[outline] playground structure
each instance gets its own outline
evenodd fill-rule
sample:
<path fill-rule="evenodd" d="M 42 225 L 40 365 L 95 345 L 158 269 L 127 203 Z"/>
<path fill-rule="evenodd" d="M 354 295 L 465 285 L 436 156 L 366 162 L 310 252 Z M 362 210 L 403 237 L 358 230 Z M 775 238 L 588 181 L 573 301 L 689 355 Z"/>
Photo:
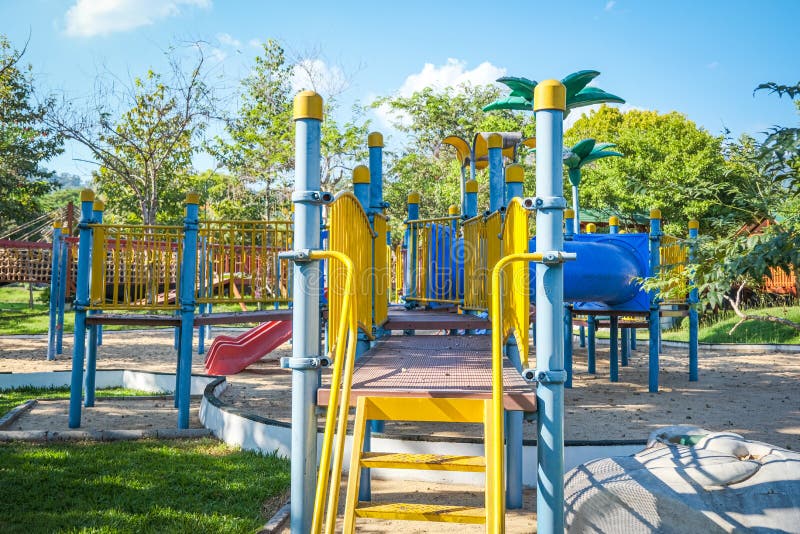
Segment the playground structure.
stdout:
<path fill-rule="evenodd" d="M 610 316 L 613 346 L 617 319 L 639 314 L 650 329 L 650 389 L 657 391 L 659 307 L 657 295 L 642 294 L 631 276 L 647 276 L 674 260 L 660 244 L 660 213 L 652 212 L 650 234 L 576 235 L 568 217 L 565 232 L 562 163 L 564 86 L 552 79 L 536 87 L 537 143 L 536 197 L 524 198 L 522 167 L 503 165 L 504 136 L 483 133 L 490 184 L 490 213 L 478 216 L 475 176 L 464 183 L 464 203 L 444 217 L 424 220 L 418 217 L 419 194 L 409 195 L 406 248 L 397 261 L 406 268 L 390 269 L 390 244 L 382 196 L 382 136 L 369 134 L 369 166 L 354 169 L 354 192 L 333 196 L 320 191 L 319 155 L 322 102 L 318 95 L 304 91 L 295 100 L 296 146 L 295 216 L 289 240 L 275 237 L 289 232 L 287 221 L 209 223 L 198 220 L 198 196 L 189 193 L 183 227 L 103 225 L 101 208 L 89 190 L 82 194 L 79 250 L 77 257 L 76 311 L 69 426 L 79 427 L 85 363 L 85 404 L 92 406 L 99 328 L 103 324 L 152 324 L 176 327 L 179 356 L 175 384 L 179 428 L 188 426 L 193 329 L 211 324 L 251 321 L 292 321 L 292 356 L 281 363 L 292 372 L 292 532 L 330 531 L 336 520 L 348 408 L 356 407 L 355 432 L 345 510 L 346 530 L 351 531 L 358 517 L 485 523 L 489 532 L 503 532 L 505 509 L 522 507 L 521 425 L 524 412 L 538 412 L 538 519 L 541 531 L 559 531 L 563 522 L 563 389 L 571 377 L 572 314 Z M 486 507 L 473 509 L 443 505 L 370 505 L 369 469 L 377 467 L 484 472 Z M 464 458 L 445 455 L 399 455 L 370 451 L 370 434 L 390 420 L 478 423 L 484 425 L 485 456 Z M 290 284 L 292 308 L 243 313 L 211 313 L 211 307 L 223 303 L 287 304 Z M 392 270 L 404 283 L 404 299 L 411 310 L 389 310 Z M 327 406 L 328 414 L 317 476 L 316 406 Z M 323 350 L 323 287 L 321 261 L 327 266 L 327 350 Z M 420 330 L 465 331 L 463 336 L 392 336 L 388 334 Z M 535 296 L 535 364 L 529 361 L 532 290 Z M 333 365 L 331 383 L 320 388 L 320 367 Z M 235 354 L 251 337 L 224 340 Z M 327 206 L 327 249 L 322 249 L 323 206 Z M 114 315 L 115 311 L 162 311 L 160 315 Z M 440 311 L 436 307 L 459 307 L 463 313 Z"/>

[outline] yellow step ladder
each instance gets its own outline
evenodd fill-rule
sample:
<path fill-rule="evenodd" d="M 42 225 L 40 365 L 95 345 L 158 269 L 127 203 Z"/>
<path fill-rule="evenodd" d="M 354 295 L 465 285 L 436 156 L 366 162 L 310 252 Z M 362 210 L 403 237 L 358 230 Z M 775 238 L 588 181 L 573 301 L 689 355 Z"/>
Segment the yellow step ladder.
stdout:
<path fill-rule="evenodd" d="M 358 398 L 353 433 L 353 441 L 344 518 L 344 533 L 355 533 L 356 518 L 482 524 L 487 524 L 487 532 L 498 533 L 503 531 L 504 523 L 505 497 L 501 474 L 494 473 L 486 459 L 492 457 L 492 426 L 494 418 L 491 400 L 467 398 L 440 398 L 376 397 L 362 396 Z M 471 472 L 485 472 L 485 507 L 473 507 L 435 504 L 385 503 L 357 502 L 362 468 L 408 469 Z M 375 452 L 362 452 L 368 420 L 461 423 L 479 423 L 484 425 L 485 447 L 485 456 L 469 456 Z"/>

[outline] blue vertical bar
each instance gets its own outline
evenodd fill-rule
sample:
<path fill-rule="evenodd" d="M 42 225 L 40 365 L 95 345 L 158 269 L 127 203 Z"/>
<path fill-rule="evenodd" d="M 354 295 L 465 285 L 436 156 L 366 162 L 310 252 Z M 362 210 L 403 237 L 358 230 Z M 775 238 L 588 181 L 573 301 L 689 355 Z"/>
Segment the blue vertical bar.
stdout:
<path fill-rule="evenodd" d="M 58 312 L 56 334 L 56 354 L 59 355 L 63 353 L 63 336 L 67 286 L 70 279 L 70 272 L 68 267 L 69 245 L 65 238 L 65 235 L 62 230 L 60 253 L 60 260 L 58 294 L 58 303 L 57 301 Z"/>
<path fill-rule="evenodd" d="M 629 342 L 630 328 L 621 328 L 621 365 L 624 367 L 629 365 L 630 349 L 630 340 Z"/>
<path fill-rule="evenodd" d="M 417 268 L 417 231 L 416 226 L 409 226 L 407 230 L 407 255 L 408 259 L 407 268 L 407 275 L 405 281 L 407 288 L 407 295 L 411 297 L 417 297 L 416 293 L 418 285 L 417 280 L 418 273 Z M 420 194 L 416 192 L 410 192 L 407 198 L 407 207 L 408 221 L 414 221 L 419 219 L 419 212 Z"/>
<path fill-rule="evenodd" d="M 521 198 L 523 197 L 524 175 L 524 170 L 522 166 L 517 164 L 511 164 L 506 167 L 505 172 L 505 196 L 503 205 L 507 206 L 512 199 L 517 197 Z"/>
<path fill-rule="evenodd" d="M 697 307 L 699 299 L 698 289 L 692 279 L 691 284 L 691 289 L 688 296 L 689 312 L 689 381 L 697 381 L 699 378 L 699 364 L 698 360 L 699 338 L 699 324 L 698 311 Z M 699 230 L 699 222 L 692 219 L 689 223 L 689 263 L 694 264 L 696 260 L 696 253 L 697 241 Z"/>
<path fill-rule="evenodd" d="M 178 372 L 179 382 L 178 428 L 185 429 L 189 427 L 191 390 L 192 356 L 192 345 L 195 309 L 195 283 L 197 272 L 197 245 L 199 196 L 195 193 L 189 193 L 186 197 L 186 216 L 184 222 L 183 266 L 181 270 L 180 291 L 180 310 L 181 316 L 179 358 Z"/>
<path fill-rule="evenodd" d="M 610 362 L 609 361 L 610 369 L 610 382 L 618 382 L 619 378 L 619 350 L 618 325 L 619 317 L 616 315 L 610 315 L 610 352 L 609 356 Z"/>
<path fill-rule="evenodd" d="M 596 319 L 594 315 L 587 315 L 587 371 L 590 374 L 596 374 Z"/>
<path fill-rule="evenodd" d="M 200 244 L 199 284 L 198 293 L 204 298 L 206 298 L 206 270 L 207 264 L 206 260 L 207 248 L 207 237 L 200 237 Z M 198 355 L 204 354 L 205 350 L 205 344 L 206 330 L 205 325 L 198 325 Z M 199 306 L 199 312 L 201 315 L 206 313 L 206 304 L 202 302 Z M 276 280 L 280 280 L 279 274 Z"/>
<path fill-rule="evenodd" d="M 310 531 L 316 486 L 317 440 L 316 398 L 319 381 L 319 369 L 299 363 L 318 355 L 321 349 L 320 326 L 320 262 L 295 262 L 293 266 L 293 337 L 291 361 L 298 363 L 292 370 L 291 484 L 291 510 L 290 525 L 292 534 L 306 534 Z M 319 192 L 321 185 L 320 154 L 321 123 L 323 116 L 322 97 L 311 91 L 304 91 L 296 96 L 294 102 L 295 140 L 295 179 L 293 199 L 295 210 L 295 233 L 294 246 L 296 250 L 320 249 L 321 205 L 306 201 L 308 192 Z"/>
<path fill-rule="evenodd" d="M 579 328 L 579 347 L 584 348 L 586 347 L 586 330 L 584 326 L 585 325 L 580 325 Z"/>
<path fill-rule="evenodd" d="M 537 455 L 538 465 L 537 488 L 537 531 L 543 534 L 564 532 L 564 386 L 563 323 L 563 267 L 561 263 L 537 263 L 536 268 L 536 353 L 537 375 L 540 379 L 536 391 L 538 407 L 537 430 Z M 537 141 L 536 164 L 536 195 L 549 202 L 536 211 L 536 252 L 563 252 L 563 169 L 562 158 L 563 136 L 563 118 L 566 96 L 565 87 L 557 80 L 545 80 L 536 86 L 534 98 Z"/>
<path fill-rule="evenodd" d="M 565 240 L 572 240 L 574 236 L 574 210 L 567 208 L 564 213 L 565 222 L 564 229 Z"/>
<path fill-rule="evenodd" d="M 368 137 L 369 161 L 370 191 L 369 206 L 373 212 L 382 212 L 384 208 L 383 195 L 383 146 L 384 148 L 383 136 L 378 132 L 371 132 Z"/>
<path fill-rule="evenodd" d="M 567 375 L 565 385 L 568 389 L 572 387 L 573 369 L 573 338 L 572 325 L 573 321 L 571 305 L 565 304 L 563 308 L 563 318 L 564 328 L 563 335 L 565 368 Z"/>
<path fill-rule="evenodd" d="M 478 191 L 478 183 L 474 180 L 469 180 L 465 186 L 465 194 L 466 196 L 464 213 L 467 219 L 477 216 L 478 210 L 478 201 L 477 197 Z"/>
<path fill-rule="evenodd" d="M 660 325 L 659 302 L 656 291 L 650 291 L 649 335 L 649 363 L 648 376 L 649 392 L 654 393 L 658 392 L 659 386 L 659 347 Z M 661 214 L 660 210 L 655 209 L 650 212 L 650 232 L 649 236 L 650 250 L 650 276 L 658 276 L 660 262 Z"/>
<path fill-rule="evenodd" d="M 86 308 L 89 304 L 89 271 L 91 263 L 91 252 L 92 230 L 90 225 L 92 221 L 92 207 L 94 199 L 94 193 L 89 189 L 81 191 L 81 218 L 78 226 L 79 230 L 78 270 L 77 274 L 74 327 L 74 333 L 69 412 L 69 428 L 79 428 L 81 419 L 81 403 L 86 342 Z"/>
<path fill-rule="evenodd" d="M 56 221 L 53 226 L 51 270 L 49 305 L 48 343 L 47 348 L 47 360 L 54 360 L 56 351 L 57 323 L 60 276 L 59 269 L 59 262 L 62 244 L 61 241 L 61 221 Z"/>
<path fill-rule="evenodd" d="M 633 351 L 637 349 L 637 332 L 636 328 L 631 328 L 630 331 L 630 350 Z"/>
<path fill-rule="evenodd" d="M 97 349 L 100 343 L 101 335 L 100 325 L 94 324 L 90 324 L 88 328 L 88 339 L 85 382 L 85 391 L 84 406 L 93 408 L 95 401 L 96 368 L 97 356 Z M 104 203 L 100 200 L 95 200 L 93 207 L 93 222 L 97 224 L 102 224 L 103 220 Z M 100 250 L 96 251 L 92 249 L 91 254 L 105 254 L 104 246 Z M 94 316 L 101 312 L 97 310 L 89 310 L 87 315 Z M 90 261 L 90 279 L 92 277 Z M 105 288 L 103 288 L 103 294 L 105 294 Z M 101 283 L 105 283 L 103 279 Z"/>
<path fill-rule="evenodd" d="M 506 504 L 508 509 L 521 509 L 523 504 L 523 413 L 519 411 L 506 411 L 506 424 L 505 429 L 507 433 L 506 438 Z M 505 347 L 506 355 L 518 372 L 522 372 L 521 356 L 516 338 L 513 334 L 508 340 Z"/>
<path fill-rule="evenodd" d="M 498 210 L 504 205 L 504 170 L 502 156 L 502 137 L 498 134 L 493 133 L 489 135 L 487 142 L 488 147 L 490 198 L 490 204 L 489 208 L 492 213 Z"/>

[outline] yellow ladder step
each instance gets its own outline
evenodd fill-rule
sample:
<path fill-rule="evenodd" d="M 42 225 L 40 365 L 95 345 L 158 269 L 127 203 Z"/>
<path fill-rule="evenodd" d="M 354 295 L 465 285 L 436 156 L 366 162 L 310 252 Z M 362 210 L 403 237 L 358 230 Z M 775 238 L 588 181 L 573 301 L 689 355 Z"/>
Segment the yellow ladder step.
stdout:
<path fill-rule="evenodd" d="M 484 524 L 486 520 L 486 510 L 481 507 L 471 507 L 451 505 L 442 505 L 399 503 L 374 504 L 367 502 L 360 502 L 355 511 L 356 517 L 391 520 L 402 520 L 457 523 Z"/>
<path fill-rule="evenodd" d="M 471 472 L 485 472 L 485 458 L 481 456 L 468 456 L 446 455 L 374 452 L 367 452 L 362 455 L 361 466 L 367 468 L 383 468 L 429 470 Z"/>

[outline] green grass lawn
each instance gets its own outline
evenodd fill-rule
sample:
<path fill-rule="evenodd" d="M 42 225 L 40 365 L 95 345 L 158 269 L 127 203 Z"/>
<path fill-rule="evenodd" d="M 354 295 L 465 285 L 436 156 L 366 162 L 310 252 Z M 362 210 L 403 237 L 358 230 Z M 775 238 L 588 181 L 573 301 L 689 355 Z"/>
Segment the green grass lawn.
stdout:
<path fill-rule="evenodd" d="M 284 501 L 289 487 L 289 464 L 286 460 L 233 449 L 213 439 L 207 438 L 199 440 L 148 440 L 102 443 L 33 444 L 16 442 L 0 445 L 0 531 L 7 533 L 70 532 L 169 533 L 251 533 L 264 523 Z"/>
<path fill-rule="evenodd" d="M 780 324 L 758 321 L 748 321 L 739 326 L 733 335 L 729 335 L 729 330 L 740 320 L 731 312 L 727 312 L 721 317 L 716 320 L 700 318 L 699 341 L 703 343 L 773 344 L 800 344 L 800 333 L 792 328 Z M 800 323 L 800 306 L 772 307 L 755 310 L 745 310 L 749 314 L 767 314 L 788 319 Z M 688 318 L 684 318 L 679 328 L 663 331 L 663 340 L 689 342 Z M 644 329 L 637 329 L 637 340 L 648 340 L 648 332 Z M 597 337 L 608 338 L 608 330 L 600 330 Z"/>
<path fill-rule="evenodd" d="M 24 387 L 8 390 L 0 390 L 0 417 L 15 407 L 29 400 L 36 399 L 69 399 L 69 388 L 65 387 L 61 388 L 44 388 Z M 96 394 L 97 398 L 119 397 L 130 396 L 145 396 L 158 395 L 158 393 L 122 388 L 106 388 L 96 390 Z"/>

